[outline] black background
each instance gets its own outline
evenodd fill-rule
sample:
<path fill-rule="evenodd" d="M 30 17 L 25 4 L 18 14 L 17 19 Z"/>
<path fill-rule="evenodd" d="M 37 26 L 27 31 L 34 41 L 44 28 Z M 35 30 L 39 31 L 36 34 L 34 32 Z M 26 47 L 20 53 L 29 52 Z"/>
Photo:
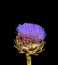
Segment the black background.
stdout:
<path fill-rule="evenodd" d="M 56 65 L 56 62 L 53 60 L 56 60 L 56 54 L 57 56 L 56 51 L 57 50 L 56 47 L 57 42 L 55 41 L 56 35 L 57 32 L 54 30 L 58 30 L 56 28 L 57 24 L 56 26 L 56 20 L 55 22 L 53 16 L 50 11 L 50 15 L 49 13 L 46 13 L 49 11 L 44 11 L 43 10 L 44 14 L 42 14 L 38 15 L 40 14 L 34 15 L 35 13 L 32 15 L 18 15 L 14 14 L 16 15 L 13 14 L 9 15 L 11 14 L 6 15 L 6 13 L 4 16 L 4 13 L 1 17 L 1 28 L 0 26 L 1 30 L 0 28 L 1 32 L 1 39 L 3 40 L 0 40 L 1 41 L 0 45 L 1 43 L 0 48 L 1 52 L 0 55 L 1 53 L 0 57 L 1 61 L 0 60 L 1 64 L 2 65 L 26 65 L 26 56 L 23 54 L 19 54 L 17 50 L 15 49 L 13 45 L 14 45 L 14 39 L 16 35 L 16 31 L 15 30 L 18 24 L 21 24 L 25 22 L 30 23 L 35 23 L 42 26 L 45 30 L 47 35 L 46 34 L 45 42 L 46 40 L 46 44 L 44 48 L 45 48 L 45 52 L 44 50 L 42 53 L 41 52 L 39 56 L 31 56 L 32 58 L 32 65 L 49 65 L 55 63 L 55 65 Z"/>

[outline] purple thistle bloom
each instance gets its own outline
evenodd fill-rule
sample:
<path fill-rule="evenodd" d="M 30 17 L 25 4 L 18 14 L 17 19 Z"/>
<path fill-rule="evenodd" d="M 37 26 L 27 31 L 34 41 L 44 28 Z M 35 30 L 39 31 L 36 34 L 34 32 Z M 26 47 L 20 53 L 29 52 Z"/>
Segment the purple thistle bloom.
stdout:
<path fill-rule="evenodd" d="M 17 33 L 19 33 L 22 38 L 26 38 L 26 37 L 30 39 L 31 41 L 38 42 L 42 40 L 44 40 L 44 39 L 46 35 L 45 31 L 44 30 L 40 25 L 28 23 L 24 23 L 23 25 L 19 24 L 16 29 Z"/>

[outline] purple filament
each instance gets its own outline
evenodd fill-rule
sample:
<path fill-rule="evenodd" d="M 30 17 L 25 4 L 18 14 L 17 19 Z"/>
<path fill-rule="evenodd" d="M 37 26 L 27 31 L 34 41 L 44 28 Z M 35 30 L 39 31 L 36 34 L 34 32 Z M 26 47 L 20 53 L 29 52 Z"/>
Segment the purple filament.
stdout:
<path fill-rule="evenodd" d="M 38 42 L 45 39 L 46 34 L 44 28 L 43 29 L 40 25 L 28 23 L 24 23 L 24 24 L 21 25 L 21 24 L 18 25 L 16 29 L 17 33 L 20 34 L 20 35 L 23 39 L 27 37 L 31 42 Z"/>

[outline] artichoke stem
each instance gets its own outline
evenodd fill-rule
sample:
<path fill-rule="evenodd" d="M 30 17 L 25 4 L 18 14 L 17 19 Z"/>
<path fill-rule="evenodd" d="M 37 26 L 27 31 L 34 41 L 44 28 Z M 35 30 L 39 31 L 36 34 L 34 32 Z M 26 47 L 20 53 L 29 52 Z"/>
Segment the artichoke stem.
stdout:
<path fill-rule="evenodd" d="M 28 54 L 26 54 L 27 64 L 27 65 L 31 65 L 31 56 Z"/>

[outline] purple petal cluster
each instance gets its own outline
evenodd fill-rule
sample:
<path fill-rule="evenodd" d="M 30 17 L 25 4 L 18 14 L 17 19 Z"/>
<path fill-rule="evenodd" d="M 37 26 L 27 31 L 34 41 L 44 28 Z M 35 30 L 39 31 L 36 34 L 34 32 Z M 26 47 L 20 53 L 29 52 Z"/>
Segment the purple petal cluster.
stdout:
<path fill-rule="evenodd" d="M 35 40 L 33 41 L 38 42 L 41 40 L 45 40 L 44 39 L 46 35 L 44 28 L 43 29 L 40 25 L 29 23 L 25 23 L 21 25 L 21 24 L 18 25 L 16 29 L 17 33 L 19 33 L 22 38 L 28 37 L 31 41 Z"/>

